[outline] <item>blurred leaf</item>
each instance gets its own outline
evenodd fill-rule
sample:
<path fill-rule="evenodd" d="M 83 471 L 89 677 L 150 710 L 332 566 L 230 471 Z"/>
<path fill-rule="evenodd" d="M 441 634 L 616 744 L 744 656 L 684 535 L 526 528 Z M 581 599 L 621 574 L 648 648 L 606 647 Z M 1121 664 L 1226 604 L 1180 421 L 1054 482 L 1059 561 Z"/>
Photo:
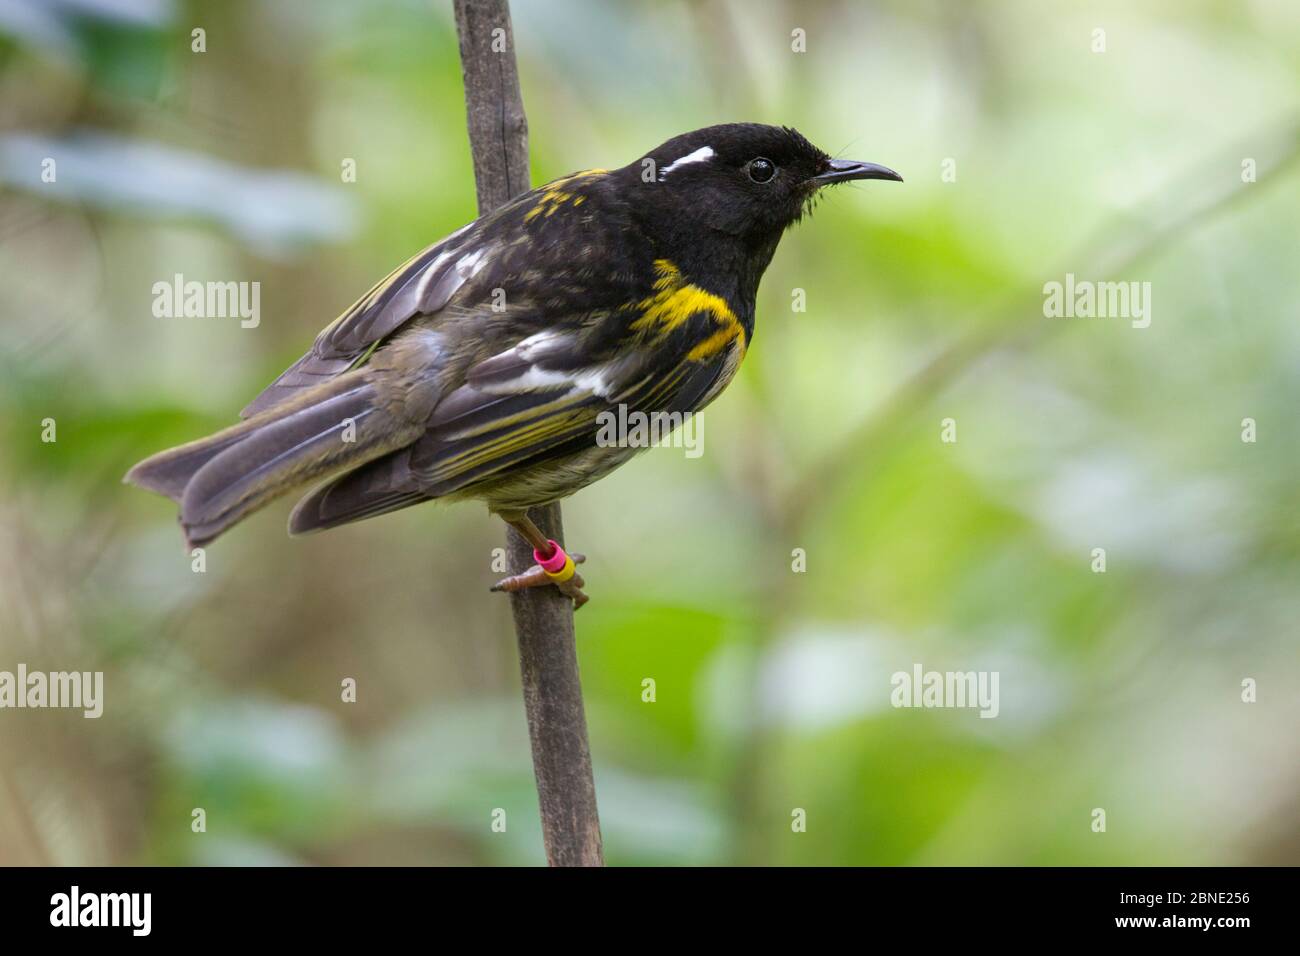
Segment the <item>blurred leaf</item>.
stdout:
<path fill-rule="evenodd" d="M 307 243 L 339 241 L 356 229 L 357 211 L 346 193 L 303 174 L 285 171 L 261 171 L 195 153 L 85 129 L 58 140 L 27 133 L 12 133 L 0 138 L 0 182 L 53 200 L 162 219 L 196 219 L 230 231 L 239 239 L 268 254 L 284 252 Z M 49 157 L 56 161 L 57 180 L 52 183 L 41 182 L 42 163 Z"/>

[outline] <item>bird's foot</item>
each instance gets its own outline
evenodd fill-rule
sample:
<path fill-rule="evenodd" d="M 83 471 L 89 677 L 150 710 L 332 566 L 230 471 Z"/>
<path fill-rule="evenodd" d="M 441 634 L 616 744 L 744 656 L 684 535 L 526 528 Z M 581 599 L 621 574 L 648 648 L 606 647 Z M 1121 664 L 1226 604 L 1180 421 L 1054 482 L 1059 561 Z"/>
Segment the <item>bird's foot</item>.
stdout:
<path fill-rule="evenodd" d="M 537 563 L 524 572 L 504 578 L 491 587 L 490 591 L 515 592 L 528 588 L 554 585 L 566 596 L 573 600 L 576 611 L 590 599 L 581 589 L 585 583 L 581 575 L 577 573 L 575 565 L 585 562 L 585 556 L 578 553 L 567 553 L 553 540 L 548 540 L 552 552 L 548 558 L 535 549 L 534 558 Z"/>

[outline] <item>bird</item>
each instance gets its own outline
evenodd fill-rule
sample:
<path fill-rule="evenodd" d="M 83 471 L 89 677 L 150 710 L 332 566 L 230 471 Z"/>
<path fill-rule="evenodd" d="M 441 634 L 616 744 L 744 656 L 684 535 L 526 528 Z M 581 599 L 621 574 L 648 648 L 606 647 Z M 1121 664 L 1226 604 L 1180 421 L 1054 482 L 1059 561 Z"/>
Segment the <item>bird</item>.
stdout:
<path fill-rule="evenodd" d="M 241 422 L 202 439 L 157 453 L 134 466 L 123 480 L 175 500 L 187 548 L 204 546 L 245 517 L 286 493 L 306 491 L 288 518 L 291 536 L 321 531 L 432 500 L 478 499 L 533 545 L 535 566 L 492 585 L 499 592 L 554 585 L 580 608 L 588 599 L 575 565 L 585 560 L 542 534 L 527 512 L 571 495 L 625 463 L 644 443 L 596 440 L 602 422 L 618 410 L 661 416 L 693 414 L 714 400 L 733 378 L 753 340 L 758 286 L 785 231 L 807 216 L 824 187 L 857 180 L 903 180 L 896 171 L 874 163 L 832 158 L 791 127 L 729 122 L 675 136 L 621 168 L 582 170 L 526 192 L 409 258 L 324 329 L 309 350 L 241 411 Z"/>

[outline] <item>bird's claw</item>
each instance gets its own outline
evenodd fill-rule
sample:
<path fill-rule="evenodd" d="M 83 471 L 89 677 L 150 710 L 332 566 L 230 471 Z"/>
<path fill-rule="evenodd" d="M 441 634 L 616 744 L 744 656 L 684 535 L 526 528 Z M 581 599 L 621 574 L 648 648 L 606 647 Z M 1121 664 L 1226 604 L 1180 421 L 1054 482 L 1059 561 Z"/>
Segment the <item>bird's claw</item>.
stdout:
<path fill-rule="evenodd" d="M 490 591 L 511 593 L 534 587 L 553 586 L 557 587 L 561 593 L 573 600 L 575 611 L 588 602 L 589 598 L 582 590 L 585 582 L 581 574 L 576 573 L 566 581 L 554 582 L 540 565 L 535 564 L 524 572 L 504 578 L 491 587 Z M 568 552 L 575 564 L 582 564 L 586 559 L 585 555 L 575 552 Z"/>

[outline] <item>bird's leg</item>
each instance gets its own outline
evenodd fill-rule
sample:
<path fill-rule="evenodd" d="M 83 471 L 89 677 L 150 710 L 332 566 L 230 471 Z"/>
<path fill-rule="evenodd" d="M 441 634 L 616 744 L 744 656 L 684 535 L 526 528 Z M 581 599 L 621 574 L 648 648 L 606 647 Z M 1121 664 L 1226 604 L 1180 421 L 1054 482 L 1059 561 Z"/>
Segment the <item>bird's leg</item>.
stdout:
<path fill-rule="evenodd" d="M 575 610 L 590 600 L 581 589 L 585 582 L 574 566 L 585 561 L 585 556 L 578 553 L 567 553 L 554 541 L 547 538 L 524 512 L 499 513 L 534 549 L 535 564 L 527 571 L 505 578 L 493 585 L 492 591 L 516 592 L 526 588 L 554 585 L 564 594 L 573 600 Z"/>

